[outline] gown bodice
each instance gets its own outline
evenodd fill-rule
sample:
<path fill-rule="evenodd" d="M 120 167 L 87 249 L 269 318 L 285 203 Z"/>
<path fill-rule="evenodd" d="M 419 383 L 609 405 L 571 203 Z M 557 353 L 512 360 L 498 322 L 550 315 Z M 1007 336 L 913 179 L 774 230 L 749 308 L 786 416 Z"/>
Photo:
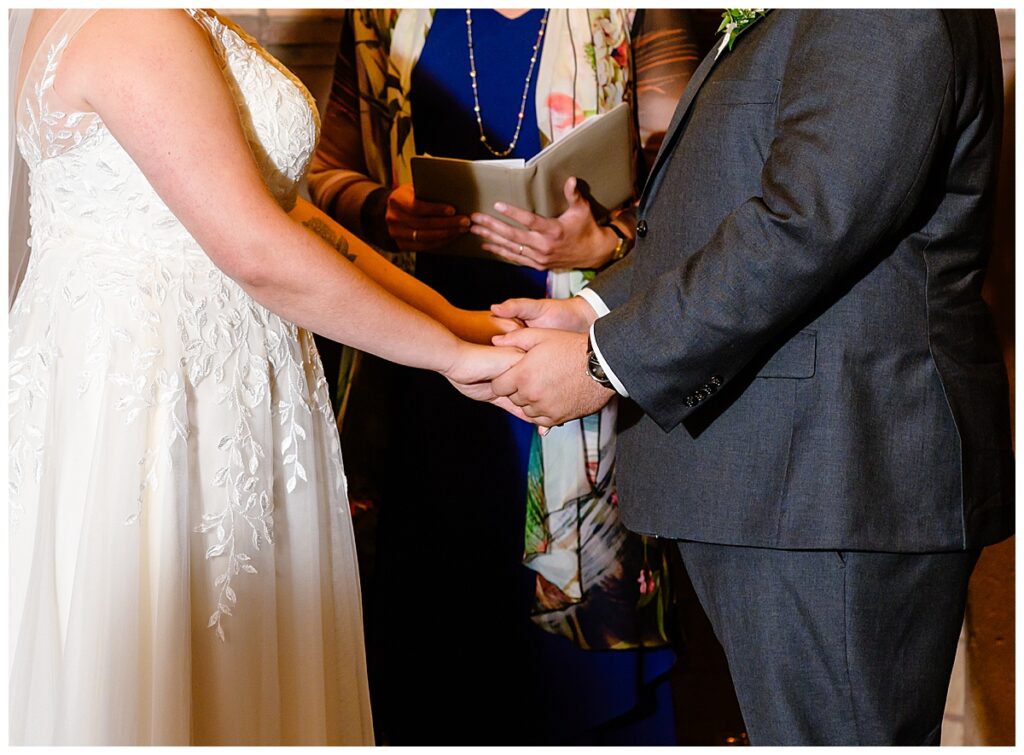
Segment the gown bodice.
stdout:
<path fill-rule="evenodd" d="M 66 11 L 47 34 L 25 76 L 16 119 L 17 145 L 29 168 L 32 240 L 33 254 L 46 250 L 48 240 L 71 236 L 84 243 L 117 247 L 123 254 L 189 256 L 198 264 L 211 265 L 192 237 L 157 194 L 128 153 L 119 144 L 96 113 L 68 111 L 53 88 L 63 53 L 76 32 L 95 11 Z M 210 11 L 191 10 L 187 11 L 207 31 L 237 105 L 246 138 L 270 192 L 287 211 L 293 205 L 317 140 L 319 127 L 317 108 L 303 85 L 236 26 Z"/>

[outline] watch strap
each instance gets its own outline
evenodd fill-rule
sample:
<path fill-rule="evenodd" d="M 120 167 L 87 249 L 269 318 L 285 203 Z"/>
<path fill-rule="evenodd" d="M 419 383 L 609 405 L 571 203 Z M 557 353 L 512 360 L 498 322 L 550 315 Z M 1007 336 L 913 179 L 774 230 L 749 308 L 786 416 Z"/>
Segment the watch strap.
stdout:
<path fill-rule="evenodd" d="M 613 262 L 622 259 L 628 251 L 632 240 L 627 235 L 616 223 L 609 221 L 605 224 L 618 238 L 618 242 L 609 261 Z"/>

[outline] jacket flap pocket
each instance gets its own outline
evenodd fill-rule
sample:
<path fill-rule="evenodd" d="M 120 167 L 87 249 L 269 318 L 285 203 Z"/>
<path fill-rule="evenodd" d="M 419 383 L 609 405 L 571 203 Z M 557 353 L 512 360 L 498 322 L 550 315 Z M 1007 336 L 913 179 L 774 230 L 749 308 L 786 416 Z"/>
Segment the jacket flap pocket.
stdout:
<path fill-rule="evenodd" d="M 711 105 L 773 104 L 777 98 L 780 84 L 779 80 L 749 80 L 727 79 L 710 81 L 705 86 L 701 94 L 702 105 Z"/>
<path fill-rule="evenodd" d="M 800 331 L 777 351 L 757 374 L 758 378 L 812 378 L 815 372 L 816 350 L 816 331 Z"/>

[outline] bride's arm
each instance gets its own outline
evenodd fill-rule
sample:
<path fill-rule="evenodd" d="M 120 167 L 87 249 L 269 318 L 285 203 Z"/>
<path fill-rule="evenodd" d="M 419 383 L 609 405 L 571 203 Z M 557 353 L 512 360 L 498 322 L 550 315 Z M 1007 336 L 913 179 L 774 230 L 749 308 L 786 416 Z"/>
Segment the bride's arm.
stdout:
<path fill-rule="evenodd" d="M 70 105 L 98 113 L 113 135 L 138 165 L 158 194 L 218 267 L 264 306 L 290 321 L 331 338 L 402 364 L 439 371 L 461 383 L 475 382 L 513 362 L 516 355 L 468 345 L 426 314 L 398 299 L 319 238 L 288 217 L 265 187 L 242 131 L 239 116 L 205 32 L 185 12 L 172 10 L 106 10 L 98 12 L 72 40 L 57 73 L 56 92 Z"/>
<path fill-rule="evenodd" d="M 489 344 L 493 336 L 521 327 L 512 320 L 500 318 L 487 311 L 471 311 L 455 307 L 434 290 L 392 264 L 364 242 L 310 202 L 300 198 L 289 216 L 322 238 L 363 272 L 394 296 L 436 319 L 461 338 L 476 343 Z"/>

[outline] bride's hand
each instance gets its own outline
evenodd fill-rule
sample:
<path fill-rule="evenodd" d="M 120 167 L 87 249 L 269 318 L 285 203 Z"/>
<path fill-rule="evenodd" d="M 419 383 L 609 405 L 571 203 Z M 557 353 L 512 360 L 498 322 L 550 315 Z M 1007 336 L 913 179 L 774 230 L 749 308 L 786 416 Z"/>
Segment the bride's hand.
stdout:
<path fill-rule="evenodd" d="M 514 318 L 502 317 L 488 311 L 478 311 L 453 308 L 453 312 L 445 324 L 456 335 L 462 339 L 471 343 L 486 345 L 490 345 L 493 337 L 525 327 L 525 323 Z"/>
<path fill-rule="evenodd" d="M 455 360 L 449 369 L 441 372 L 459 392 L 471 399 L 492 403 L 527 421 L 520 408 L 515 405 L 506 397 L 498 397 L 492 390 L 491 381 L 512 367 L 524 356 L 524 352 L 518 349 L 503 347 L 483 346 L 462 342 L 459 347 Z"/>
<path fill-rule="evenodd" d="M 457 346 L 453 363 L 441 373 L 453 384 L 470 385 L 489 382 L 505 372 L 517 363 L 525 353 L 517 348 L 478 345 L 460 341 Z"/>

